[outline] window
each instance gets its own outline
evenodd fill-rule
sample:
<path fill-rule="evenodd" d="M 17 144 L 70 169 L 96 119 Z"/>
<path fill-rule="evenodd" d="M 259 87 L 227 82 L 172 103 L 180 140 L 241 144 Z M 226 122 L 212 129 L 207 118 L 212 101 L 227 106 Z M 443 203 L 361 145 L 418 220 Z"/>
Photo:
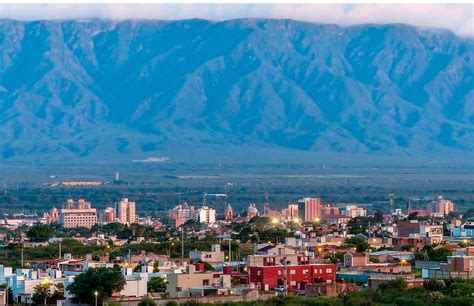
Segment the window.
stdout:
<path fill-rule="evenodd" d="M 331 268 L 327 268 L 326 271 L 326 273 L 332 273 L 332 269 Z"/>
<path fill-rule="evenodd" d="M 304 275 L 308 274 L 309 270 L 305 269 L 304 268 L 303 273 Z"/>
<path fill-rule="evenodd" d="M 280 270 L 278 270 L 278 275 L 281 275 L 282 273 L 282 271 Z"/>
<path fill-rule="evenodd" d="M 203 286 L 209 286 L 209 281 L 210 280 L 207 279 L 203 280 Z"/>
<path fill-rule="evenodd" d="M 290 270 L 290 274 L 292 275 L 296 274 L 296 271 L 294 270 Z"/>
<path fill-rule="evenodd" d="M 257 271 L 257 275 L 261 275 L 262 273 L 261 272 L 263 271 L 259 270 Z"/>
<path fill-rule="evenodd" d="M 182 288 L 181 287 L 177 287 L 175 288 L 176 292 L 181 292 L 182 290 Z"/>

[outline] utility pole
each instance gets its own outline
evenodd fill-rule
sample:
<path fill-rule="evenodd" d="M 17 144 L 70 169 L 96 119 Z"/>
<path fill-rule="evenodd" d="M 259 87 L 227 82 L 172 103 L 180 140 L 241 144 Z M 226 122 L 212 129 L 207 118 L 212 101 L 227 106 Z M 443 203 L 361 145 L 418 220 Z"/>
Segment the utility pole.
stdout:
<path fill-rule="evenodd" d="M 184 227 L 182 227 L 181 234 L 181 262 L 184 263 Z"/>
<path fill-rule="evenodd" d="M 24 249 L 22 245 L 21 252 L 21 266 L 23 269 L 24 265 Z"/>
<path fill-rule="evenodd" d="M 232 259 L 231 256 L 231 234 L 229 231 L 229 243 L 228 247 L 229 257 L 229 263 L 230 263 Z"/>
<path fill-rule="evenodd" d="M 287 269 L 287 262 L 286 257 L 283 258 L 284 262 L 284 273 L 285 271 L 284 278 L 284 293 L 286 297 L 288 294 L 288 289 L 287 280 L 288 276 Z"/>
<path fill-rule="evenodd" d="M 59 241 L 59 259 L 61 259 L 62 255 L 62 243 L 63 242 Z"/>

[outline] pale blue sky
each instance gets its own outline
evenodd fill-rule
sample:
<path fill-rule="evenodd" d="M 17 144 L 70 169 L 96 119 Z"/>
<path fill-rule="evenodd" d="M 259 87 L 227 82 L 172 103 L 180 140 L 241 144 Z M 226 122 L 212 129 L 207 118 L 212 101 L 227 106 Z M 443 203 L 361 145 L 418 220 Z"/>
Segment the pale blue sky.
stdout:
<path fill-rule="evenodd" d="M 175 19 L 198 18 L 217 20 L 252 17 L 265 18 L 287 18 L 305 21 L 346 25 L 366 23 L 405 23 L 420 26 L 447 28 L 459 35 L 466 36 L 474 36 L 474 4 L 468 4 L 137 4 L 19 4 L 0 4 L 0 18 L 7 18 L 27 20 L 48 19 L 92 18 L 94 17 L 120 19 L 137 18 L 174 20 Z"/>

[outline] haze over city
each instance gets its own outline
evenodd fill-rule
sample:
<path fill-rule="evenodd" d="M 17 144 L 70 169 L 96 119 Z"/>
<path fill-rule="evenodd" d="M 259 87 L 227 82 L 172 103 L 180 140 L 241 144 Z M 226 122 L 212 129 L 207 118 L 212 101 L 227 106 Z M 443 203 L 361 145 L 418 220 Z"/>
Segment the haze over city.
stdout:
<path fill-rule="evenodd" d="M 170 3 L 124 4 L 33 4 L 1 3 L 0 12 L 0 227 L 0 304 L 91 305 L 474 305 L 474 228 L 474 6 L 470 4 L 348 4 Z"/>

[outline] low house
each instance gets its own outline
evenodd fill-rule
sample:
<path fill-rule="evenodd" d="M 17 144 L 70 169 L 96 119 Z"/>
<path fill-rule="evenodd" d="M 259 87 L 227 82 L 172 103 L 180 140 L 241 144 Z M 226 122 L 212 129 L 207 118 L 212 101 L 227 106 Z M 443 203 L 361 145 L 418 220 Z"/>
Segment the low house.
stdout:
<path fill-rule="evenodd" d="M 189 257 L 191 261 L 202 261 L 207 262 L 211 264 L 218 264 L 223 263 L 225 258 L 224 253 L 225 252 L 221 251 L 221 247 L 219 244 L 215 244 L 211 246 L 211 251 L 209 251 L 193 250 L 189 252 Z"/>
<path fill-rule="evenodd" d="M 167 277 L 168 282 L 167 285 L 167 290 L 170 298 L 189 297 L 194 293 L 199 292 L 203 295 L 212 295 L 217 294 L 218 288 L 231 288 L 231 275 L 204 271 L 200 265 L 197 271 L 195 265 L 188 265 L 185 273 L 170 273 Z"/>

